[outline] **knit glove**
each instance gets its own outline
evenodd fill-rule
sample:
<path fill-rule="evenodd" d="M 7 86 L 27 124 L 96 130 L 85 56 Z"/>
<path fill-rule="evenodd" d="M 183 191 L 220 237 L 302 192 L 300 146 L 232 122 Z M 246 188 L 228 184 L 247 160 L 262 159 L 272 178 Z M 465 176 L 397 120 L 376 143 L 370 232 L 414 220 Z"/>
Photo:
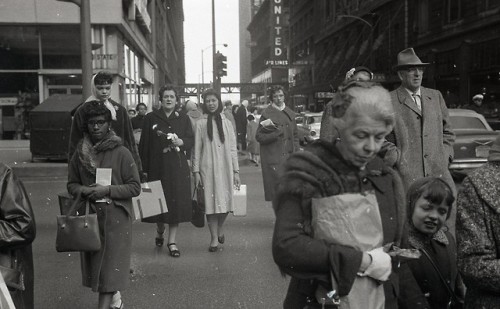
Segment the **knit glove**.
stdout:
<path fill-rule="evenodd" d="M 368 276 L 374 279 L 381 281 L 387 281 L 391 273 L 392 269 L 392 263 L 390 255 L 385 252 L 383 247 L 380 247 L 367 252 L 371 256 L 372 260 L 371 264 L 368 267 L 361 275 L 364 276 Z"/>

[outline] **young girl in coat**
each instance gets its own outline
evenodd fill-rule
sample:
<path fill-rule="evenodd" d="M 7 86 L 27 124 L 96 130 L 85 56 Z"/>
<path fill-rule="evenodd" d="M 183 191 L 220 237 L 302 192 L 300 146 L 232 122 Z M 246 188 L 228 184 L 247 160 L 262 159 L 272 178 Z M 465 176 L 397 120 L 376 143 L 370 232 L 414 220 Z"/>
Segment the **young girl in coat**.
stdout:
<path fill-rule="evenodd" d="M 464 293 L 464 287 L 457 269 L 457 255 L 455 239 L 444 224 L 450 216 L 453 203 L 455 199 L 451 188 L 439 177 L 425 177 L 415 181 L 408 190 L 408 217 L 409 221 L 408 236 L 408 242 L 411 247 L 419 250 L 422 254 L 419 259 L 408 261 L 409 266 L 418 286 L 402 292 L 409 295 L 405 296 L 410 308 L 429 308 L 433 309 L 450 308 L 460 308 L 458 304 L 462 302 Z"/>

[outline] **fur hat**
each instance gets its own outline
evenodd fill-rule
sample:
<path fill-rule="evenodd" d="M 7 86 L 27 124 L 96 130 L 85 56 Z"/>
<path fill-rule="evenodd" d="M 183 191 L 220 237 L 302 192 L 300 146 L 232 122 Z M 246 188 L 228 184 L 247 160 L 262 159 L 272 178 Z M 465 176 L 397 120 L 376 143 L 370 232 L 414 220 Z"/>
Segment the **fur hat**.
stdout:
<path fill-rule="evenodd" d="M 483 100 L 484 98 L 485 97 L 481 94 L 477 94 L 475 95 L 474 95 L 472 99 L 474 100 L 479 99 Z"/>
<path fill-rule="evenodd" d="M 428 63 L 423 63 L 415 53 L 413 49 L 414 48 L 407 48 L 399 53 L 397 58 L 398 62 L 398 64 L 393 67 L 394 70 L 398 70 L 410 67 L 421 66 L 426 66 L 430 64 Z"/>

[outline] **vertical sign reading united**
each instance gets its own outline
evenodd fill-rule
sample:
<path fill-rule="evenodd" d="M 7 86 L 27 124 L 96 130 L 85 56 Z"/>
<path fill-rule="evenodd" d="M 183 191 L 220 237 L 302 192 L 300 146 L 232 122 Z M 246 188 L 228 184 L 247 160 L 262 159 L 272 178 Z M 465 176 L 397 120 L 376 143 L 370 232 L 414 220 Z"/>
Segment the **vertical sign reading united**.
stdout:
<path fill-rule="evenodd" d="M 287 56 L 285 52 L 284 35 L 284 30 L 283 26 L 284 22 L 283 9 L 283 0 L 272 0 L 270 6 L 271 12 L 270 16 L 271 20 L 270 36 L 271 42 L 271 51 L 270 60 L 265 61 L 267 65 L 276 66 L 286 66 L 288 61 L 287 60 Z"/>

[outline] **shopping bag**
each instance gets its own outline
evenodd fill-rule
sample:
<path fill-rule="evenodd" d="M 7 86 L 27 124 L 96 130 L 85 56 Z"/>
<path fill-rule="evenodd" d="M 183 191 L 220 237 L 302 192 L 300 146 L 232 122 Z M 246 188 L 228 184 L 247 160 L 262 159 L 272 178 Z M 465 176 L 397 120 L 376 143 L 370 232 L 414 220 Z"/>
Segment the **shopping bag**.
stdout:
<path fill-rule="evenodd" d="M 383 227 L 376 197 L 374 192 L 369 192 L 364 194 L 356 193 L 341 194 L 324 198 L 312 198 L 312 218 L 311 222 L 315 238 L 324 239 L 330 242 L 356 248 L 361 251 L 368 251 L 383 245 Z M 364 308 L 368 309 L 377 308 L 383 308 L 385 297 L 383 286 L 371 278 L 357 276 L 354 281 L 351 290 L 347 296 L 340 297 L 340 303 L 339 308 Z M 318 302 L 327 291 L 319 289 L 315 292 Z M 332 275 L 332 285 L 337 285 Z"/>
<path fill-rule="evenodd" d="M 197 227 L 201 228 L 205 226 L 205 209 L 204 192 L 204 188 L 202 184 L 198 184 L 198 185 L 195 189 L 192 200 L 192 216 L 191 223 L 196 227 Z"/>
<path fill-rule="evenodd" d="M 90 214 L 88 208 L 85 215 L 74 215 L 77 209 L 80 205 L 80 195 L 74 201 L 72 206 L 65 215 L 57 215 L 57 222 L 56 247 L 57 252 L 97 251 L 101 248 L 101 244 L 98 224 L 97 213 Z M 86 207 L 89 207 L 89 201 L 86 202 Z"/>
<path fill-rule="evenodd" d="M 15 309 L 15 305 L 14 304 L 8 288 L 4 280 L 3 276 L 0 276 L 0 308 L 5 309 Z"/>
<path fill-rule="evenodd" d="M 168 210 L 161 181 L 158 180 L 141 184 L 141 192 L 139 196 L 132 198 L 133 209 L 134 211 L 135 219 L 138 220 L 162 214 L 168 212 Z"/>
<path fill-rule="evenodd" d="M 247 212 L 247 185 L 241 184 L 239 190 L 234 188 L 233 193 L 233 215 L 236 216 L 246 216 Z"/>

